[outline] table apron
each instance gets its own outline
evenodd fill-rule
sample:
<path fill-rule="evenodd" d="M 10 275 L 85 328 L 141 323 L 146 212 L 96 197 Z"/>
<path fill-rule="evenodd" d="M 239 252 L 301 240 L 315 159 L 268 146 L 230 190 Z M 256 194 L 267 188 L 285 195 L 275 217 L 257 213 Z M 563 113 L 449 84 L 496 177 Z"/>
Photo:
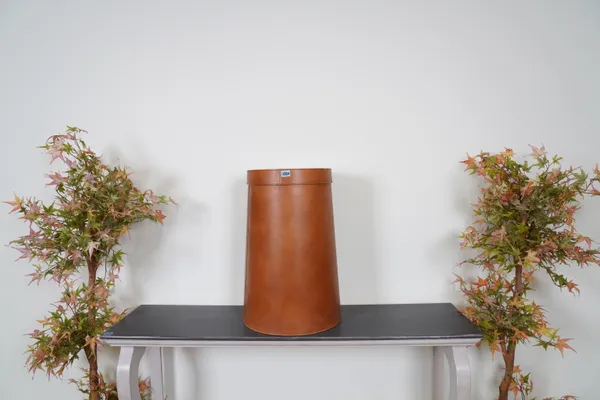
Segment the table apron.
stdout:
<path fill-rule="evenodd" d="M 419 346 L 434 347 L 457 346 L 468 346 L 477 344 L 481 339 L 477 338 L 455 339 L 418 339 L 396 340 L 357 340 L 323 341 L 283 340 L 249 341 L 223 340 L 225 341 L 202 340 L 142 339 L 112 339 L 102 338 L 102 341 L 111 346 L 144 347 L 161 347 L 166 348 L 189 347 L 319 347 L 323 346 L 328 347 L 352 347 L 375 346 Z"/>

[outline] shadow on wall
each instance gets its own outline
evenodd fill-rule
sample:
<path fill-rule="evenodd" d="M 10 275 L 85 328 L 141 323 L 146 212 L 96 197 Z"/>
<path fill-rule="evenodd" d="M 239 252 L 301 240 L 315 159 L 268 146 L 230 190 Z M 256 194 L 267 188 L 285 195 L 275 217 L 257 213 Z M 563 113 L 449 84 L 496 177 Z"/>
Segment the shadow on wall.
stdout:
<path fill-rule="evenodd" d="M 473 255 L 469 249 L 460 249 L 460 236 L 463 230 L 473 222 L 473 211 L 471 205 L 476 201 L 479 191 L 477 180 L 465 173 L 460 172 L 460 166 L 448 179 L 446 188 L 450 195 L 444 199 L 451 203 L 451 212 L 460 217 L 460 225 L 455 227 L 438 241 L 433 244 L 427 253 L 429 255 L 428 264 L 437 268 L 438 274 L 447 280 L 442 297 L 444 301 L 448 301 L 457 306 L 463 303 L 463 297 L 457 284 L 451 284 L 455 279 L 454 273 L 460 275 L 466 279 L 475 277 L 478 271 L 475 267 L 467 265 L 458 266 L 459 263 Z"/>
<path fill-rule="evenodd" d="M 232 226 L 230 231 L 231 235 L 230 261 L 231 293 L 229 298 L 233 299 L 234 304 L 243 304 L 244 299 L 245 281 L 246 234 L 247 226 L 247 183 L 245 178 L 239 178 L 234 181 L 232 185 L 231 208 L 231 220 Z"/>
<path fill-rule="evenodd" d="M 551 348 L 545 351 L 540 347 L 518 348 L 516 357 L 526 359 L 520 364 L 526 372 L 531 372 L 533 381 L 538 389 L 552 387 L 556 376 L 561 374 L 574 362 L 581 365 L 591 365 L 596 363 L 596 355 L 588 350 L 597 347 L 597 334 L 599 325 L 597 318 L 590 318 L 590 312 L 596 313 L 596 305 L 600 303 L 600 292 L 596 289 L 600 284 L 600 271 L 597 266 L 579 267 L 574 263 L 567 265 L 557 265 L 557 271 L 580 286 L 581 293 L 574 296 L 565 289 L 561 290 L 553 284 L 548 275 L 542 270 L 536 273 L 535 289 L 528 296 L 546 310 L 546 314 L 550 327 L 560 329 L 559 335 L 571 338 L 570 344 L 576 352 L 565 351 L 564 358 L 558 351 Z M 600 227 L 597 222 L 600 215 L 600 198 L 587 198 L 583 201 L 581 210 L 576 213 L 576 227 L 581 234 L 591 237 L 596 248 L 600 240 Z M 571 394 L 586 398 L 585 393 L 595 393 L 598 385 L 582 386 L 567 389 Z"/>
<path fill-rule="evenodd" d="M 165 244 L 166 232 L 171 231 L 181 217 L 177 207 L 171 205 L 163 208 L 167 217 L 162 226 L 150 221 L 145 221 L 134 226 L 130 234 L 121 238 L 121 244 L 126 255 L 125 260 L 126 264 L 121 273 L 123 280 L 117 284 L 117 290 L 113 297 L 114 301 L 119 308 L 128 308 L 137 306 L 143 301 L 144 287 L 154 276 L 160 273 L 161 264 L 157 258 L 157 255 Z M 141 190 L 151 189 L 154 193 L 171 196 L 178 201 L 176 191 L 177 183 L 176 177 L 165 177 L 162 173 L 146 168 L 130 168 L 128 164 L 123 161 L 123 156 L 117 148 L 109 148 L 106 153 L 110 165 L 119 165 L 132 171 L 131 178 L 136 186 Z M 153 165 L 150 161 L 137 162 L 143 165 Z"/>
<path fill-rule="evenodd" d="M 341 303 L 346 304 L 377 303 L 379 297 L 377 276 L 379 268 L 376 248 L 377 238 L 374 219 L 374 198 L 373 183 L 363 177 L 350 175 L 338 174 L 333 171 L 333 185 L 332 183 L 336 242 Z"/>
<path fill-rule="evenodd" d="M 133 172 L 131 178 L 136 186 L 141 190 L 151 189 L 157 194 L 172 196 L 179 205 L 162 206 L 167 217 L 162 226 L 150 221 L 145 221 L 134 226 L 130 236 L 122 237 L 121 244 L 126 255 L 125 260 L 126 265 L 121 271 L 122 281 L 117 283 L 116 290 L 112 297 L 112 302 L 118 310 L 136 307 L 144 301 L 144 293 L 149 282 L 167 274 L 171 274 L 173 270 L 167 270 L 159 255 L 163 253 L 169 258 L 168 252 L 165 248 L 169 239 L 176 235 L 175 227 L 183 232 L 199 230 L 193 228 L 199 224 L 203 210 L 203 206 L 185 196 L 183 190 L 178 190 L 180 186 L 175 176 L 167 176 L 152 169 L 132 168 Z M 103 371 L 107 380 L 115 382 L 116 362 L 120 350 L 116 347 L 104 346 L 101 355 Z M 129 166 L 123 160 L 122 154 L 116 148 L 110 148 L 105 152 L 109 165 Z M 199 249 L 190 242 L 177 240 L 177 252 L 187 254 L 192 254 Z M 166 394 L 174 393 L 173 381 L 174 383 L 173 368 L 165 368 Z M 164 366 L 172 366 L 174 362 L 174 352 L 164 352 Z M 152 165 L 152 161 L 138 160 L 139 165 Z M 141 370 L 142 374 L 146 374 L 145 361 L 142 359 Z M 194 363 L 190 362 L 190 366 L 194 367 Z M 194 380 L 195 385 L 200 384 Z"/>

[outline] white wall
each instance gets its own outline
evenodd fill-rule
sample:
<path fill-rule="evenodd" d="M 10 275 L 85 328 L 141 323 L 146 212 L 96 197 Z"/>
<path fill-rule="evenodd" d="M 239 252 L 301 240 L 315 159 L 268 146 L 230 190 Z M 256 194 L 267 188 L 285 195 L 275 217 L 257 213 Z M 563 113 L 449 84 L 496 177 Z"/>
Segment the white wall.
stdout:
<path fill-rule="evenodd" d="M 0 1 L 0 126 L 3 150 L 0 159 L 0 198 L 9 199 L 13 192 L 48 199 L 52 193 L 43 186 L 48 161 L 35 147 L 68 124 L 90 130 L 89 143 L 111 161 L 118 159 L 135 170 L 138 184 L 174 196 L 182 207 L 170 210 L 165 227 L 145 225 L 135 229 L 125 247 L 130 257 L 116 298 L 122 307 L 144 303 L 242 304 L 245 216 L 245 170 L 255 168 L 332 167 L 342 302 L 456 302 L 460 298 L 451 285 L 453 268 L 460 256 L 456 236 L 468 222 L 474 182 L 458 164 L 466 152 L 497 151 L 506 146 L 525 153 L 528 144 L 542 144 L 571 163 L 591 167 L 599 158 L 600 132 L 600 6 L 599 2 L 363 1 L 96 1 L 5 1 Z M 430 399 L 430 349 L 218 349 L 169 353 L 171 400 L 227 400 L 239 398 L 286 399 Z M 561 355 L 536 348 L 520 352 L 519 363 L 534 374 L 539 397 L 572 393 L 589 400 L 600 398 L 597 333 L 600 328 L 600 270 L 569 271 L 582 285 L 580 299 L 556 292 L 542 279 L 537 296 L 547 307 L 550 319 L 573 343 L 578 352 Z M 3 319 L 0 334 L 0 399 L 79 399 L 73 386 L 38 376 L 34 381 L 23 367 L 28 333 L 58 294 L 52 285 L 27 286 L 28 263 L 14 264 L 15 252 L 1 246 Z M 472 351 L 475 399 L 493 398 L 492 365 L 485 352 Z M 580 230 L 600 239 L 598 200 L 581 211 Z M 6 243 L 25 231 L 23 223 L 1 212 L 0 242 Z"/>

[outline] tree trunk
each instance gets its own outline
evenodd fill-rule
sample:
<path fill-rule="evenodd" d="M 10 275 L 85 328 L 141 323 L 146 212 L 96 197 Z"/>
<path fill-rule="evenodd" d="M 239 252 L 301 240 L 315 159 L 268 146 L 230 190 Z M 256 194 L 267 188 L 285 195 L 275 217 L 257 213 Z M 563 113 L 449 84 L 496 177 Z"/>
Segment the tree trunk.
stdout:
<path fill-rule="evenodd" d="M 508 343 L 504 352 L 503 357 L 505 364 L 505 372 L 499 387 L 499 395 L 498 400 L 508 400 L 508 396 L 514 370 L 515 357 L 517 342 L 513 341 L 511 337 L 506 337 L 504 338 Z M 519 299 L 523 294 L 524 290 L 524 286 L 522 278 L 522 272 L 523 268 L 520 264 L 515 267 L 514 296 L 515 299 Z"/>
<path fill-rule="evenodd" d="M 90 400 L 100 400 L 99 387 L 99 376 L 97 354 L 97 347 L 95 342 L 92 342 L 92 344 L 86 347 L 85 350 L 86 357 L 89 364 L 89 378 Z M 95 290 L 96 280 L 96 274 L 98 266 L 94 259 L 92 258 L 88 260 L 88 317 L 88 322 L 89 326 L 95 326 L 95 307 L 93 307 L 93 298 Z"/>
<path fill-rule="evenodd" d="M 522 271 L 523 267 L 518 265 L 515 269 L 515 289 L 514 298 L 516 299 L 521 297 L 524 291 L 524 286 L 522 278 Z"/>
<path fill-rule="evenodd" d="M 89 364 L 89 378 L 90 400 L 100 400 L 99 385 L 99 378 L 97 356 L 97 349 L 95 344 L 90 348 L 86 349 L 85 353 Z"/>
<path fill-rule="evenodd" d="M 505 371 L 504 376 L 499 387 L 499 395 L 498 400 L 508 400 L 508 396 L 514 370 L 514 365 L 516 348 L 516 344 L 510 343 L 504 356 L 505 366 Z"/>

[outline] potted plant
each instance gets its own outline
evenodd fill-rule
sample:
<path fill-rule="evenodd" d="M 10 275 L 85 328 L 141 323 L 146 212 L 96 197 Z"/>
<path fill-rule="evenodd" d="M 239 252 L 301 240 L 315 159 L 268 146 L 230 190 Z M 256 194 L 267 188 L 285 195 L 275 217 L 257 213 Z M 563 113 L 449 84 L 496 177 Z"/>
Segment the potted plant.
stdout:
<path fill-rule="evenodd" d="M 86 131 L 70 126 L 64 133 L 51 136 L 42 147 L 51 157 L 51 163 L 60 159 L 66 166 L 66 171 L 49 173 L 49 185 L 55 188 L 54 202 L 47 204 L 33 198 L 16 197 L 9 204 L 13 207 L 10 213 L 18 213 L 29 226 L 29 232 L 9 244 L 21 253 L 19 259 L 28 259 L 35 269 L 30 275 L 32 283 L 47 279 L 62 287 L 62 295 L 45 318 L 39 321 L 40 328 L 31 333 L 32 343 L 28 349 L 27 364 L 31 372 L 42 370 L 50 377 L 61 377 L 66 369 L 83 355 L 88 363 L 83 378 L 73 381 L 89 400 L 112 400 L 117 398 L 115 385 L 105 381 L 98 367 L 99 335 L 119 320 L 124 314 L 109 304 L 109 296 L 123 264 L 123 253 L 118 242 L 136 223 L 147 220 L 162 223 L 165 217 L 159 206 L 173 201 L 149 190 L 143 191 L 136 187 L 125 169 L 106 165 L 80 138 Z M 147 399 L 150 389 L 146 380 L 140 380 L 140 391 Z"/>
<path fill-rule="evenodd" d="M 546 273 L 557 287 L 573 293 L 579 293 L 578 285 L 559 271 L 559 267 L 574 264 L 581 266 L 600 265 L 600 253 L 590 238 L 578 233 L 575 227 L 575 215 L 581 206 L 581 200 L 587 196 L 600 194 L 593 184 L 600 182 L 600 171 L 596 165 L 592 178 L 580 168 L 563 168 L 560 156 L 549 157 L 544 148 L 532 147 L 533 153 L 520 162 L 510 148 L 495 155 L 485 152 L 462 161 L 466 166 L 466 170 L 482 179 L 481 195 L 473 206 L 475 221 L 462 234 L 462 247 L 474 250 L 475 255 L 462 262 L 481 267 L 481 273 L 475 281 L 467 281 L 458 275 L 457 279 L 467 304 L 462 310 L 465 316 L 479 327 L 493 355 L 498 353 L 504 361 L 504 373 L 499 385 L 499 400 L 506 400 L 510 393 L 523 399 L 529 399 L 532 389 L 530 374 L 526 374 L 514 363 L 518 345 L 530 342 L 545 349 L 553 347 L 562 354 L 565 349 L 571 349 L 570 340 L 559 335 L 558 329 L 549 326 L 544 309 L 528 297 L 535 275 L 539 273 Z M 575 399 L 570 394 L 560 399 Z"/>

